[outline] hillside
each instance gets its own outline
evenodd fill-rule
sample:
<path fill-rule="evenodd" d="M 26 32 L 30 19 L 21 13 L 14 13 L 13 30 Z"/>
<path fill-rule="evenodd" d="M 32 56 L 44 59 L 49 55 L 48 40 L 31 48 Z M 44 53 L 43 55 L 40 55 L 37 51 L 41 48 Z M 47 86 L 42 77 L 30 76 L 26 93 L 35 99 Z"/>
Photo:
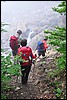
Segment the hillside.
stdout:
<path fill-rule="evenodd" d="M 44 58 L 40 57 L 40 60 L 37 59 L 35 63 L 35 66 L 33 63 L 29 76 L 28 83 L 26 85 L 22 85 L 20 81 L 20 77 L 18 80 L 16 76 L 13 76 L 10 85 L 14 87 L 13 88 L 7 92 L 8 99 L 58 99 L 56 90 L 58 88 L 60 88 L 62 92 L 60 94 L 60 98 L 62 99 L 66 98 L 66 71 L 63 71 L 65 72 L 59 75 L 60 74 L 58 74 L 53 77 L 51 76 L 54 76 L 49 74 L 49 73 L 54 70 L 56 69 L 56 60 L 54 60 L 58 57 L 60 57 L 60 54 L 55 51 L 51 49 L 52 50 L 47 50 L 46 54 L 46 58 Z M 58 94 L 59 96 L 59 93 Z"/>

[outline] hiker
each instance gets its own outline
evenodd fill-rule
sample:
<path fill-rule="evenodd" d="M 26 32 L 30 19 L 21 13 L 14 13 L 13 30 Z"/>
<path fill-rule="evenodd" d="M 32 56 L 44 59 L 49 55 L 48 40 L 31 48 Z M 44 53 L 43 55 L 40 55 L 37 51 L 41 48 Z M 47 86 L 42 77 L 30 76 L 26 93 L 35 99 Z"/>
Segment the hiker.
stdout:
<path fill-rule="evenodd" d="M 26 84 L 28 79 L 28 77 L 32 64 L 32 59 L 37 57 L 35 56 L 37 55 L 33 55 L 32 50 L 29 46 L 25 46 L 27 45 L 27 41 L 28 40 L 25 39 L 21 40 L 21 47 L 18 48 L 18 55 L 22 57 L 21 58 L 25 60 L 24 62 L 20 62 L 21 68 L 22 78 L 21 82 L 22 80 L 22 84 Z M 25 61 L 26 61 L 26 62 L 25 63 Z"/>
<path fill-rule="evenodd" d="M 13 57 L 14 56 L 17 54 L 17 51 L 20 46 L 20 39 L 19 38 L 22 33 L 21 29 L 20 31 L 19 29 L 16 34 L 10 37 L 10 43 L 9 43 L 12 50 Z"/>
<path fill-rule="evenodd" d="M 44 43 L 44 48 L 46 53 L 46 49 L 48 48 L 47 42 L 46 44 L 47 40 L 46 38 L 41 41 Z"/>
<path fill-rule="evenodd" d="M 43 56 L 45 56 L 46 48 L 48 48 L 47 44 L 46 43 L 47 39 L 43 39 L 43 40 L 38 42 L 37 48 L 39 57 L 42 55 Z"/>

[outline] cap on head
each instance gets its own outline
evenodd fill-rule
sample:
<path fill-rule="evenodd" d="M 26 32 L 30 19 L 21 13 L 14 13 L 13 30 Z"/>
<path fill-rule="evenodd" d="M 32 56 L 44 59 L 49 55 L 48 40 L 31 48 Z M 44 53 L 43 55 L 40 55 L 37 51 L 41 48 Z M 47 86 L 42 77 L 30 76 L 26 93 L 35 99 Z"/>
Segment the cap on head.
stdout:
<path fill-rule="evenodd" d="M 23 33 L 21 32 L 23 31 L 19 30 L 17 32 L 19 35 Z"/>
<path fill-rule="evenodd" d="M 47 41 L 47 38 L 43 39 Z"/>

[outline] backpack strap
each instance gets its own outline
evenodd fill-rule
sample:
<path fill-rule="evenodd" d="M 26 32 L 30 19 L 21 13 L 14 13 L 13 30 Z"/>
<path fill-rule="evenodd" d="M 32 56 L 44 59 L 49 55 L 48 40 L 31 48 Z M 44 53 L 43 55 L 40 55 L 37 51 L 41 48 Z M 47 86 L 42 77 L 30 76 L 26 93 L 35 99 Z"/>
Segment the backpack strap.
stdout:
<path fill-rule="evenodd" d="M 29 56 L 29 61 L 32 61 L 32 51 Z M 26 46 L 26 48 L 29 48 L 29 46 Z"/>

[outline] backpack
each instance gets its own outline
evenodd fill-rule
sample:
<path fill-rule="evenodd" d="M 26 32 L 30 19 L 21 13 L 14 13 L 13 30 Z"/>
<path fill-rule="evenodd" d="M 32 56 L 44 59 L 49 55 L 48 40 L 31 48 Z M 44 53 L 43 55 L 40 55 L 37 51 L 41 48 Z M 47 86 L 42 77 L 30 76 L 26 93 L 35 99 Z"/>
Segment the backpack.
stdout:
<path fill-rule="evenodd" d="M 27 62 L 22 62 L 22 66 L 26 66 L 32 64 L 32 52 L 30 47 L 24 46 L 25 47 L 21 47 L 18 49 L 18 53 L 19 55 L 21 51 L 22 53 L 21 55 L 22 59 L 23 59 Z"/>
<path fill-rule="evenodd" d="M 18 38 L 15 36 L 11 36 L 10 39 L 10 46 L 12 50 L 17 50 L 18 48 Z"/>
<path fill-rule="evenodd" d="M 38 52 L 40 52 L 44 50 L 44 43 L 40 41 L 38 43 L 37 50 L 38 48 Z"/>

